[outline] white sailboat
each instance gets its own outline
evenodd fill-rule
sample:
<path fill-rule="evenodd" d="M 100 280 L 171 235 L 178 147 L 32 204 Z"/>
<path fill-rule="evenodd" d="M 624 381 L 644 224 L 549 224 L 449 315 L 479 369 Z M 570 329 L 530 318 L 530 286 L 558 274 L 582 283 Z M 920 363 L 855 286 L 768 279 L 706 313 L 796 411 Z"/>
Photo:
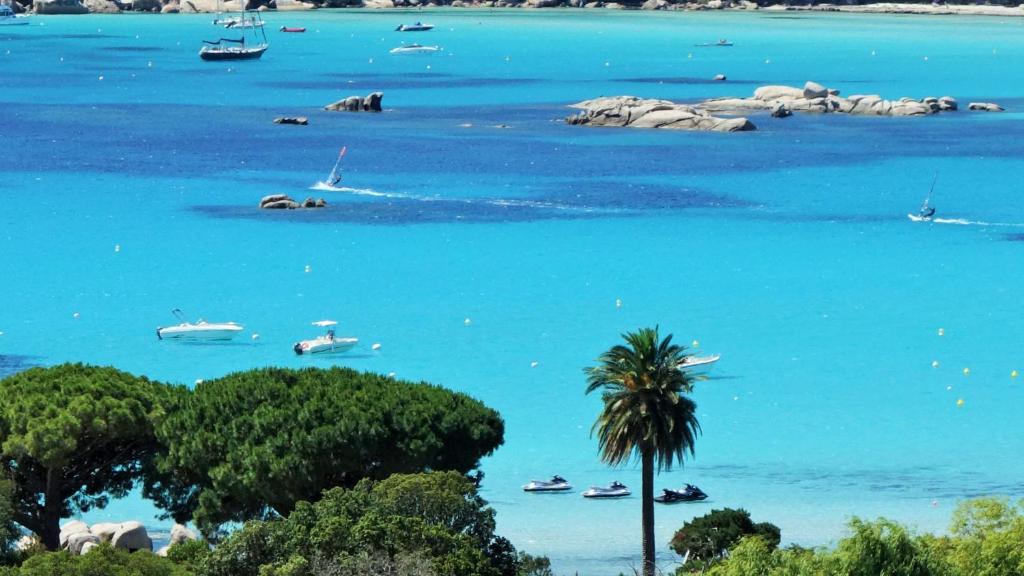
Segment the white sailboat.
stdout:
<path fill-rule="evenodd" d="M 241 38 L 220 38 L 215 41 L 204 40 L 203 45 L 199 53 L 201 59 L 210 61 L 259 59 L 269 46 L 260 14 L 256 11 L 244 11 L 236 23 L 225 24 L 226 28 L 235 28 L 243 30 Z M 253 43 L 246 44 L 245 29 L 253 30 Z"/>

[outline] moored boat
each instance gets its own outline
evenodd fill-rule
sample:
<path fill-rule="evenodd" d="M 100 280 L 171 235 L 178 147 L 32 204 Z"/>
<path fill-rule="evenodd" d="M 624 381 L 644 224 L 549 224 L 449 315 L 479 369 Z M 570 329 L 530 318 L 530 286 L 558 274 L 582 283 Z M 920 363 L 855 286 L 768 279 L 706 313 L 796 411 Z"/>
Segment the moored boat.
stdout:
<path fill-rule="evenodd" d="M 733 46 L 733 43 L 725 39 L 721 39 L 716 42 L 710 43 L 703 43 L 695 44 L 696 47 L 729 47 Z"/>
<path fill-rule="evenodd" d="M 408 44 L 410 45 L 400 46 L 392 49 L 389 53 L 396 54 L 432 53 L 440 50 L 440 46 L 428 46 L 417 44 Z"/>
<path fill-rule="evenodd" d="M 215 41 L 203 40 L 204 44 L 199 53 L 201 59 L 208 61 L 241 60 L 260 59 L 269 46 L 261 17 L 257 11 L 246 11 L 234 23 L 224 24 L 226 28 L 243 30 L 241 38 L 221 38 Z M 245 29 L 252 30 L 254 43 L 256 44 L 246 45 Z"/>
<path fill-rule="evenodd" d="M 213 323 L 201 319 L 194 323 L 187 321 L 180 309 L 176 309 L 171 312 L 182 322 L 180 324 L 164 327 L 158 327 L 156 331 L 159 340 L 171 339 L 215 341 L 216 340 L 231 340 L 245 328 L 235 322 Z"/>
<path fill-rule="evenodd" d="M 399 25 L 396 29 L 396 31 L 404 32 L 421 31 L 428 31 L 433 29 L 435 27 L 431 24 L 429 24 L 418 22 L 412 25 L 406 24 Z"/>
<path fill-rule="evenodd" d="M 623 484 L 617 481 L 613 481 L 612 483 L 605 487 L 592 486 L 581 494 L 585 498 L 621 498 L 631 495 L 630 490 Z"/>
<path fill-rule="evenodd" d="M 703 357 L 697 356 L 688 356 L 678 365 L 679 369 L 688 371 L 692 374 L 698 374 L 705 373 L 710 369 L 712 365 L 720 359 L 720 355 L 715 354 Z"/>
<path fill-rule="evenodd" d="M 566 480 L 560 476 L 556 475 L 552 477 L 552 479 L 547 481 L 539 480 L 533 480 L 529 483 L 523 486 L 523 490 L 527 492 L 563 492 L 572 490 L 573 486 Z"/>
<path fill-rule="evenodd" d="M 9 4 L 5 3 L 0 3 L 0 26 L 21 25 L 28 25 L 30 21 L 30 17 L 17 15 Z"/>
<path fill-rule="evenodd" d="M 304 33 L 307 29 L 303 27 L 289 27 L 283 26 L 279 29 L 281 32 L 292 33 Z"/>
<path fill-rule="evenodd" d="M 297 355 L 306 355 L 340 353 L 350 351 L 358 342 L 358 338 L 352 337 L 336 337 L 333 327 L 338 323 L 332 320 L 322 320 L 313 323 L 313 325 L 318 327 L 327 328 L 327 332 L 322 336 L 313 339 L 300 341 L 294 344 L 293 349 Z"/>

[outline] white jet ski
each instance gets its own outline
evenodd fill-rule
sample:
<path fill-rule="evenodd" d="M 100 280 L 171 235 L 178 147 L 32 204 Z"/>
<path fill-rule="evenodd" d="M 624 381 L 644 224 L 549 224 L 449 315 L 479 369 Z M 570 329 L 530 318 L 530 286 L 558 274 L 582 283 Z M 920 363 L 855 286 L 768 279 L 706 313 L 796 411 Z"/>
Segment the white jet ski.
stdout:
<path fill-rule="evenodd" d="M 406 45 L 397 47 L 390 50 L 390 54 L 405 54 L 428 53 L 438 52 L 440 49 L 439 45 L 429 46 L 417 44 Z"/>
<path fill-rule="evenodd" d="M 298 342 L 292 347 L 297 355 L 306 355 L 340 353 L 350 351 L 358 342 L 358 338 L 350 337 L 336 338 L 333 326 L 337 325 L 337 321 L 327 320 L 313 322 L 313 325 L 324 328 L 328 328 L 326 334 L 317 338 Z"/>
<path fill-rule="evenodd" d="M 176 309 L 171 312 L 182 322 L 177 325 L 157 328 L 156 333 L 159 340 L 170 339 L 197 340 L 231 340 L 239 333 L 243 331 L 244 327 L 234 322 L 218 323 L 212 323 L 201 319 L 195 323 L 188 322 L 180 309 Z"/>
<path fill-rule="evenodd" d="M 606 487 L 602 487 L 592 486 L 581 494 L 585 498 L 619 498 L 631 495 L 630 489 L 618 481 L 614 481 Z"/>
<path fill-rule="evenodd" d="M 523 486 L 523 490 L 529 492 L 562 492 L 572 490 L 572 485 L 562 477 L 555 475 L 550 481 L 533 480 L 528 484 Z"/>

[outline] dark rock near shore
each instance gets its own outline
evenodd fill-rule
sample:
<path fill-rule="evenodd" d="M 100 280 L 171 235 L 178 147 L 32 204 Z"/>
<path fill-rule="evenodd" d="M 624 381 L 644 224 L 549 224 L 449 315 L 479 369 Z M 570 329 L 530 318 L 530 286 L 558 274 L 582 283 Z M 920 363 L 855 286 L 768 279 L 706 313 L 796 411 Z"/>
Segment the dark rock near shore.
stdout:
<path fill-rule="evenodd" d="M 37 14 L 83 14 L 88 13 L 89 9 L 77 0 L 36 0 L 33 4 L 34 10 Z"/>

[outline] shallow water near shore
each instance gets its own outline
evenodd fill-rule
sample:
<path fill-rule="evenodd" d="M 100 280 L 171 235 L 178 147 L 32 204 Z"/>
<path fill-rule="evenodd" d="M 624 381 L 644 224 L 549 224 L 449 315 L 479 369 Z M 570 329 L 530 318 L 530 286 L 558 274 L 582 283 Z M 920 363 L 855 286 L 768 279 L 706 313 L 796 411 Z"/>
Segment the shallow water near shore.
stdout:
<path fill-rule="evenodd" d="M 807 14 L 436 11 L 325 11 L 265 15 L 272 47 L 259 62 L 204 63 L 196 56 L 201 40 L 225 35 L 205 15 L 33 17 L 34 26 L 0 30 L 0 104 L 3 108 L 0 237 L 0 373 L 66 361 L 106 364 L 182 385 L 257 366 L 327 366 L 331 360 L 294 357 L 290 344 L 317 332 L 308 323 L 330 317 L 362 343 L 337 364 L 438 383 L 471 394 L 499 410 L 507 421 L 506 444 L 483 463 L 483 494 L 498 512 L 498 530 L 522 550 L 551 556 L 556 573 L 616 574 L 638 564 L 640 500 L 585 502 L 579 489 L 617 479 L 639 489 L 639 471 L 601 465 L 589 432 L 601 400 L 584 396 L 583 370 L 624 331 L 653 324 L 724 358 L 695 394 L 703 429 L 695 459 L 655 480 L 659 488 L 694 482 L 711 496 L 704 503 L 657 508 L 658 547 L 666 567 L 676 560 L 665 544 L 682 522 L 720 506 L 741 507 L 782 527 L 783 541 L 824 546 L 841 536 L 847 517 L 884 515 L 929 530 L 943 530 L 957 501 L 982 494 L 1024 495 L 1023 435 L 1019 416 L 1024 384 L 1009 373 L 1023 367 L 1019 288 L 1024 280 L 1024 217 L 1018 210 L 1024 160 L 1024 93 L 1022 20 Z M 680 100 L 749 94 L 760 84 L 800 84 L 809 79 L 852 93 L 997 101 L 1008 108 L 1002 115 L 960 112 L 924 118 L 793 117 L 781 121 L 754 114 L 757 133 L 715 134 L 567 127 L 560 121 L 572 101 L 623 93 Z M 243 322 L 246 336 L 228 345 L 187 345 L 157 341 L 153 332 L 176 306 L 194 317 Z M 259 212 L 258 198 L 273 193 L 327 198 L 322 211 Z M 88 520 L 136 518 L 165 529 L 148 503 L 132 497 L 86 516 Z M 326 113 L 323 104 L 377 90 L 385 91 L 383 114 Z M 345 184 L 366 194 L 331 194 L 306 189 L 329 171 L 341 145 L 347 145 Z M 520 485 L 557 472 L 578 486 L 572 495 L 525 495 Z M 968 224 L 910 223 L 935 174 L 938 215 Z M 390 55 L 402 41 L 439 45 L 445 50 L 431 55 Z M 426 35 L 397 34 L 394 26 L 418 19 L 438 26 Z M 310 117 L 309 127 L 272 125 L 282 115 Z M 720 37 L 735 42 L 732 48 L 694 48 Z M 280 34 L 281 25 L 308 27 L 306 34 Z"/>

